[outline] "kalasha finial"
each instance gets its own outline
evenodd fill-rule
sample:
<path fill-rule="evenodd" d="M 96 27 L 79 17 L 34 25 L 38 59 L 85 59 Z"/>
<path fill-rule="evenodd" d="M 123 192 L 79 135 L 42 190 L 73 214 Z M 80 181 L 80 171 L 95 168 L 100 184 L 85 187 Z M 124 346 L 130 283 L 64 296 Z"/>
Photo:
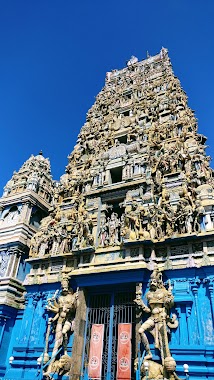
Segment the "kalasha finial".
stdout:
<path fill-rule="evenodd" d="M 39 155 L 43 156 L 43 154 L 42 150 L 40 150 Z"/>

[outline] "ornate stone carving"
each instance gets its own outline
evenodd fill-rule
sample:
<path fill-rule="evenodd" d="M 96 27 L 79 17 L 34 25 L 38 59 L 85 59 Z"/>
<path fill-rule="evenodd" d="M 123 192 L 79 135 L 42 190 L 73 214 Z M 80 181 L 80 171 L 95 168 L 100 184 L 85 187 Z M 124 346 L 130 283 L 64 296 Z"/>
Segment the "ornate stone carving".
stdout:
<path fill-rule="evenodd" d="M 4 189 L 3 197 L 14 194 L 18 192 L 22 192 L 25 190 L 32 190 L 37 193 L 43 198 L 49 202 L 51 200 L 53 191 L 53 186 L 51 174 L 50 169 L 50 164 L 49 159 L 45 159 L 40 151 L 40 154 L 36 156 L 31 156 L 23 165 L 18 172 L 14 172 L 12 178 L 6 185 Z"/>
<path fill-rule="evenodd" d="M 128 63 L 128 67 L 108 73 L 105 86 L 96 97 L 96 101 L 87 114 L 87 119 L 80 132 L 74 149 L 68 158 L 69 160 L 65 173 L 55 187 L 53 197 L 55 210 L 42 224 L 38 233 L 32 240 L 30 255 L 36 257 L 69 253 L 99 247 L 109 247 L 137 240 L 150 240 L 154 242 L 186 235 L 201 234 L 214 229 L 212 206 L 214 206 L 214 183 L 211 169 L 209 165 L 210 159 L 205 153 L 205 136 L 197 134 L 197 121 L 192 110 L 188 107 L 187 97 L 173 73 L 167 51 L 163 48 L 158 55 L 139 62 L 133 56 Z M 107 210 L 111 202 L 100 195 L 116 189 L 123 189 L 118 205 L 116 199 L 113 200 L 111 212 Z M 35 190 L 36 182 L 40 180 L 39 172 L 35 168 L 29 176 L 30 186 Z M 90 206 L 90 197 L 96 195 L 100 200 L 101 204 L 94 207 Z M 41 157 L 37 158 L 39 164 L 48 166 Z M 32 167 L 32 158 L 26 167 Z"/>
<path fill-rule="evenodd" d="M 44 374 L 48 378 L 52 372 L 57 373 L 60 375 L 69 370 L 68 365 L 71 360 L 67 352 L 67 346 L 69 337 L 71 333 L 73 333 L 75 326 L 75 315 L 78 302 L 78 292 L 74 293 L 72 289 L 69 289 L 68 280 L 64 279 L 61 284 L 61 292 L 60 296 L 56 299 L 57 293 L 50 299 L 48 299 L 46 309 L 50 312 L 55 313 L 54 317 L 50 317 L 48 321 L 48 325 L 46 335 L 46 345 L 43 359 L 46 364 L 49 360 L 48 349 L 49 334 L 50 336 L 51 328 L 54 332 L 54 346 L 51 357 L 50 363 L 47 369 Z M 63 354 L 57 362 L 56 360 L 56 355 L 63 346 Z"/>
<path fill-rule="evenodd" d="M 146 295 L 148 302 L 148 306 L 145 305 L 141 297 L 143 291 L 139 290 L 136 294 L 136 298 L 134 301 L 137 307 L 141 309 L 143 313 L 149 313 L 150 315 L 144 323 L 140 326 L 139 332 L 146 354 L 143 361 L 149 361 L 149 365 L 151 368 L 149 379 L 160 379 L 159 375 L 164 374 L 164 378 L 169 379 L 175 379 L 177 378 L 175 373 L 176 363 L 170 353 L 167 332 L 169 328 L 175 328 L 179 325 L 175 314 L 170 318 L 170 309 L 173 305 L 173 296 L 171 290 L 171 285 L 167 290 L 162 281 L 162 273 L 155 269 L 150 277 L 150 289 Z M 159 349 L 162 363 L 162 368 L 156 365 L 152 360 L 152 354 L 146 333 L 148 330 L 154 338 L 155 348 Z M 144 365 L 141 369 L 145 374 Z"/>
<path fill-rule="evenodd" d="M 0 278 L 5 276 L 6 274 L 7 269 L 10 257 L 10 252 L 8 251 L 1 251 L 0 254 Z"/>

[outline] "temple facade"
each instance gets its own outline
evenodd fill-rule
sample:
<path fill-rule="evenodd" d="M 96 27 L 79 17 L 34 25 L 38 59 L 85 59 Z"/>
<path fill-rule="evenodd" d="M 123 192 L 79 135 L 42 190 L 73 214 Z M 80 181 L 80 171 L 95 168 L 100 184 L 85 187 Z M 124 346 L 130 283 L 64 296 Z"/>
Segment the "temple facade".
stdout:
<path fill-rule="evenodd" d="M 59 182 L 52 180 L 49 161 L 41 154 L 29 158 L 7 184 L 0 202 L 0 378 L 5 380 L 60 379 L 140 380 L 163 379 L 174 380 L 188 378 L 196 380 L 214 379 L 214 186 L 213 171 L 210 166 L 210 157 L 206 155 L 206 137 L 198 132 L 197 121 L 187 102 L 187 96 L 173 72 L 167 49 L 162 48 L 159 54 L 140 61 L 132 56 L 125 68 L 107 73 L 104 87 L 97 96 L 94 104 L 88 112 L 74 148 L 68 159 L 66 170 Z"/>

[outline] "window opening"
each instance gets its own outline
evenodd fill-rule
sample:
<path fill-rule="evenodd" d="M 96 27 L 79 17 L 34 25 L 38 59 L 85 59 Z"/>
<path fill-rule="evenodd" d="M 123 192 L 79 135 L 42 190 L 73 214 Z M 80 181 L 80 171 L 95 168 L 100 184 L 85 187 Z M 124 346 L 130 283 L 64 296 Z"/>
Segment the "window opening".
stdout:
<path fill-rule="evenodd" d="M 110 202 L 107 202 L 107 207 L 108 211 L 107 213 L 107 217 L 110 217 L 112 213 L 116 213 L 118 216 L 118 218 L 122 218 L 121 217 L 124 213 L 125 212 L 125 208 L 123 206 L 124 199 L 123 198 L 119 200 L 118 199 L 114 201 L 114 200 Z"/>
<path fill-rule="evenodd" d="M 32 212 L 30 220 L 30 224 L 37 228 L 39 228 L 41 220 L 42 220 L 42 218 L 46 216 L 42 211 L 36 208 L 34 208 Z"/>
<path fill-rule="evenodd" d="M 126 144 L 127 142 L 127 135 L 124 135 L 117 138 L 117 140 L 121 143 Z"/>
<path fill-rule="evenodd" d="M 129 116 L 130 115 L 130 111 L 128 110 L 129 111 L 125 111 L 121 113 L 122 118 L 124 116 Z"/>
<path fill-rule="evenodd" d="M 110 170 L 111 178 L 111 182 L 112 184 L 121 182 L 122 180 L 122 167 L 115 167 L 117 168 L 113 168 Z"/>

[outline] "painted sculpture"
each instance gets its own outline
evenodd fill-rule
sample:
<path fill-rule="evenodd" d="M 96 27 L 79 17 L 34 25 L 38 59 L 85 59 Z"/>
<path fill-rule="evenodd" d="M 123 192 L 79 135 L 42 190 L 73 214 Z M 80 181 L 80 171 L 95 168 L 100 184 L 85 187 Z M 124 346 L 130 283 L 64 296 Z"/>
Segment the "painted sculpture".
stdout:
<path fill-rule="evenodd" d="M 46 336 L 46 345 L 44 357 L 44 362 L 49 362 L 48 347 L 48 342 L 51 329 L 54 330 L 54 345 L 51 356 L 50 362 L 44 374 L 46 378 L 50 378 L 50 374 L 54 372 L 61 374 L 67 369 L 68 365 L 64 366 L 63 367 L 63 363 L 71 363 L 71 359 L 67 352 L 67 347 L 69 335 L 74 331 L 75 321 L 75 314 L 77 306 L 78 300 L 78 292 L 74 293 L 72 289 L 69 288 L 68 281 L 67 279 L 63 279 L 61 283 L 61 294 L 57 300 L 54 298 L 48 299 L 48 303 L 46 307 L 47 310 L 55 314 L 54 317 L 50 317 L 48 321 L 48 326 Z M 58 354 L 61 357 L 58 361 Z M 63 350 L 63 355 L 60 354 Z"/>
<path fill-rule="evenodd" d="M 178 378 L 175 372 L 176 367 L 176 363 L 170 352 L 168 338 L 168 330 L 171 328 L 175 328 L 179 325 L 175 315 L 170 318 L 170 310 L 173 305 L 174 299 L 171 290 L 171 285 L 167 290 L 162 281 L 162 273 L 155 269 L 150 277 L 149 290 L 146 295 L 148 306 L 146 306 L 141 297 L 142 293 L 140 289 L 137 293 L 135 301 L 137 307 L 141 309 L 143 313 L 149 313 L 150 315 L 140 327 L 139 332 L 145 351 L 144 361 L 141 368 L 142 374 L 144 371 L 144 366 L 145 362 L 149 362 L 149 367 L 153 368 L 152 374 L 157 365 L 152 359 L 152 354 L 146 332 L 150 332 L 154 339 L 154 347 L 159 350 L 162 364 L 161 370 L 159 365 L 157 371 L 162 373 L 164 378 L 173 380 Z M 152 379 L 160 379 L 158 372 L 156 377 L 153 375 Z"/>

